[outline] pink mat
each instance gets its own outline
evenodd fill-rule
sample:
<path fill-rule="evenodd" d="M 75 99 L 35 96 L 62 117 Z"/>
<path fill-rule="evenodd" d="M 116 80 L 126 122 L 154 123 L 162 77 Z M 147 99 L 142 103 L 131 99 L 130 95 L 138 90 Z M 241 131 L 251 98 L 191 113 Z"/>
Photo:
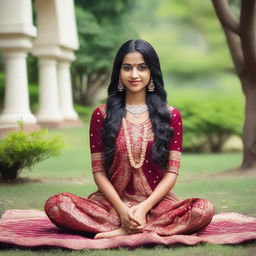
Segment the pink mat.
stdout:
<path fill-rule="evenodd" d="M 4 244 L 10 244 L 24 247 L 51 246 L 59 247 L 78 250 L 83 249 L 100 249 L 113 248 L 122 246 L 134 248 L 142 245 L 151 244 L 158 244 L 167 245 L 178 244 L 194 245 L 201 242 L 216 244 L 235 244 L 244 242 L 250 240 L 256 240 L 256 218 L 246 216 L 233 212 L 225 213 L 221 213 L 214 216 L 210 224 L 202 230 L 192 235 L 175 235 L 162 237 L 154 233 L 144 233 L 129 235 L 124 235 L 106 239 L 94 240 L 81 234 L 72 234 L 58 228 L 51 223 L 43 211 L 35 210 L 9 210 L 4 213 L 0 222 L 0 246 Z"/>

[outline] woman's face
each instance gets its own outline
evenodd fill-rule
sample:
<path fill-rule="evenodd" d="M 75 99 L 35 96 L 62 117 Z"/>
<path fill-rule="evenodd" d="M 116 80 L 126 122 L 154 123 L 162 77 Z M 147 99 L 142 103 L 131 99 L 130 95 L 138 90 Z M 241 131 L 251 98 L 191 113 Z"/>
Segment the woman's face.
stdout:
<path fill-rule="evenodd" d="M 124 58 L 121 66 L 120 73 L 120 77 L 122 82 L 126 89 L 127 90 L 131 92 L 138 92 L 142 90 L 146 90 L 146 86 L 147 86 L 150 80 L 151 72 L 146 63 L 143 56 L 140 52 L 134 51 L 136 52 L 128 53 Z"/>

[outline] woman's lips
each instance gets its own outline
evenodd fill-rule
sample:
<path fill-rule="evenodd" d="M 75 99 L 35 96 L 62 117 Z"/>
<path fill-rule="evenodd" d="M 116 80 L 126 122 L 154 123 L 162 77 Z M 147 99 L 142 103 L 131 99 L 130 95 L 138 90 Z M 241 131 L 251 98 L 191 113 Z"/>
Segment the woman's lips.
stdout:
<path fill-rule="evenodd" d="M 130 81 L 128 82 L 133 85 L 137 85 L 142 81 L 138 80 L 135 80 L 137 81 Z"/>

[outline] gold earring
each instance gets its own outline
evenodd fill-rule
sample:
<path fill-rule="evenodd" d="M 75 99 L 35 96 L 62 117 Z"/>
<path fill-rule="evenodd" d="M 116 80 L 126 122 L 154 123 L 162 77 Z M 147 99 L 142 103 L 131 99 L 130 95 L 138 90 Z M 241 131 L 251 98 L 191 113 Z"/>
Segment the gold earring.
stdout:
<path fill-rule="evenodd" d="M 151 78 L 149 83 L 148 86 L 148 90 L 149 92 L 153 92 L 155 89 L 155 85 L 152 78 Z"/>

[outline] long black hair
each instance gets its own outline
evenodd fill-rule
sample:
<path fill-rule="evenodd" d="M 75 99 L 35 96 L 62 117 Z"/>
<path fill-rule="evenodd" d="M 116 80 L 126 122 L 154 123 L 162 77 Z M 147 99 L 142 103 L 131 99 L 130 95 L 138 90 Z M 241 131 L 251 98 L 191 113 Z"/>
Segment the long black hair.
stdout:
<path fill-rule="evenodd" d="M 167 94 L 164 88 L 164 84 L 161 71 L 159 59 L 153 47 L 146 41 L 139 39 L 137 40 L 129 40 L 122 45 L 118 51 L 114 60 L 111 78 L 111 81 L 108 88 L 108 96 L 106 104 L 106 116 L 103 129 L 104 161 L 104 165 L 107 171 L 111 167 L 116 149 L 116 140 L 121 124 L 122 119 L 125 113 L 125 91 L 119 92 L 117 88 L 121 66 L 125 55 L 135 51 L 140 52 L 143 56 L 145 61 L 151 72 L 151 77 L 155 85 L 155 90 L 152 92 L 147 91 L 146 102 L 148 109 L 154 135 L 154 141 L 152 147 L 152 158 L 161 168 L 165 169 L 167 168 L 169 153 L 169 141 L 173 135 L 173 131 L 170 126 L 170 121 L 171 117 L 170 112 L 167 108 Z"/>

